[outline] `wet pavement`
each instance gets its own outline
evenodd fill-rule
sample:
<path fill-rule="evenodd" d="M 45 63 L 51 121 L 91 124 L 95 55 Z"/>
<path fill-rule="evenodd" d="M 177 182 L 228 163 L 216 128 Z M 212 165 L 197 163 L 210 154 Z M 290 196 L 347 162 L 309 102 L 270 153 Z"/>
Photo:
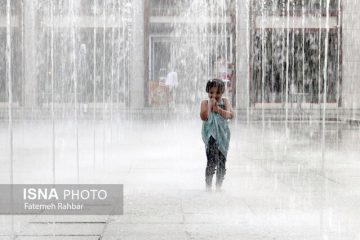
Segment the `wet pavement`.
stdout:
<path fill-rule="evenodd" d="M 167 120 L 136 122 L 115 121 L 94 123 L 80 121 L 78 125 L 78 149 L 76 145 L 76 125 L 72 122 L 57 121 L 55 125 L 55 141 L 56 183 L 124 183 L 124 215 L 115 216 L 0 216 L 0 239 L 45 239 L 80 240 L 91 239 L 244 239 L 255 240 L 262 239 L 333 239 L 350 240 L 359 238 L 360 216 L 360 127 L 339 123 L 327 123 L 323 133 L 321 122 L 289 122 L 287 131 L 284 122 L 230 123 L 232 136 L 227 162 L 227 172 L 222 191 L 205 191 L 204 173 L 206 162 L 205 150 L 201 138 L 201 121 L 188 119 L 184 120 Z M 13 152 L 14 164 L 14 183 L 52 183 L 52 125 L 47 121 L 19 122 L 14 124 Z M 0 183 L 5 184 L 10 182 L 9 143 L 7 126 L 4 122 L 0 127 L 0 164 Z M 77 176 L 76 159 L 77 154 L 80 162 L 79 176 Z"/>

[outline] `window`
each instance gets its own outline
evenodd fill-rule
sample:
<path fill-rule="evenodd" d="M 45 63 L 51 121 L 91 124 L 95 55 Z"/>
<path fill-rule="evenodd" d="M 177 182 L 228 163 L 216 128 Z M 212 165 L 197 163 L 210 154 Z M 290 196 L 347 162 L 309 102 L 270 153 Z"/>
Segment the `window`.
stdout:
<path fill-rule="evenodd" d="M 339 92 L 338 90 L 341 83 L 341 41 L 340 8 L 338 0 L 330 0 L 329 17 L 328 47 L 327 56 L 325 54 L 326 24 L 326 0 L 319 1 L 297 0 L 290 1 L 288 9 L 287 0 L 272 1 L 253 1 L 251 12 L 252 25 L 251 30 L 251 48 L 250 71 L 251 76 L 250 87 L 250 100 L 252 104 L 261 103 L 284 103 L 288 93 L 288 102 L 299 101 L 310 103 L 316 103 L 323 102 L 324 86 L 324 66 L 326 56 L 328 61 L 327 71 L 327 103 L 335 103 L 340 104 Z"/>

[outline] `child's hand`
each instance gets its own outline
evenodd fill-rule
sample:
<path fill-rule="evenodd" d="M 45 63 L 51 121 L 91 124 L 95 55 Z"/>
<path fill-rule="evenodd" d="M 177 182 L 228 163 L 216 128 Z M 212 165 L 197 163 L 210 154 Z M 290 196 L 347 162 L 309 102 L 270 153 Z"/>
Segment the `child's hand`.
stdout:
<path fill-rule="evenodd" d="M 218 107 L 217 102 L 216 100 L 212 98 L 211 100 L 210 98 L 210 101 L 211 111 L 216 112 Z"/>

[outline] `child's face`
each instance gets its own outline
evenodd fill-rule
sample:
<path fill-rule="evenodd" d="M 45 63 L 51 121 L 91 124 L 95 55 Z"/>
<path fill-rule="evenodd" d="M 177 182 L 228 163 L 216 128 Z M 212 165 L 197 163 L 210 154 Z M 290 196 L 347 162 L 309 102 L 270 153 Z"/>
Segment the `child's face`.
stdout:
<path fill-rule="evenodd" d="M 219 89 L 218 87 L 213 87 L 212 89 L 211 87 L 208 93 L 209 98 L 212 99 L 212 98 L 219 102 L 219 101 L 221 98 L 222 94 Z"/>

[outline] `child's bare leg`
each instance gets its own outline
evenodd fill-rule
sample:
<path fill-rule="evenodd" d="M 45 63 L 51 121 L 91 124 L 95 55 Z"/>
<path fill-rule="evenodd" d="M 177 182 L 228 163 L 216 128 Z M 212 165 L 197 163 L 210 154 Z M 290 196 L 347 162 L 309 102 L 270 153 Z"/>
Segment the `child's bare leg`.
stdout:
<path fill-rule="evenodd" d="M 225 165 L 226 163 L 226 159 L 224 155 L 223 155 L 220 151 L 218 155 L 219 157 L 217 163 L 216 180 L 216 187 L 220 189 L 222 185 L 224 178 L 224 177 L 226 173 L 226 169 Z"/>
<path fill-rule="evenodd" d="M 217 164 L 218 152 L 215 139 L 211 137 L 209 141 L 208 146 L 206 150 L 207 160 L 207 166 L 205 172 L 205 178 L 206 186 L 207 188 L 211 188 L 212 184 L 212 179 L 215 172 L 216 166 Z"/>

